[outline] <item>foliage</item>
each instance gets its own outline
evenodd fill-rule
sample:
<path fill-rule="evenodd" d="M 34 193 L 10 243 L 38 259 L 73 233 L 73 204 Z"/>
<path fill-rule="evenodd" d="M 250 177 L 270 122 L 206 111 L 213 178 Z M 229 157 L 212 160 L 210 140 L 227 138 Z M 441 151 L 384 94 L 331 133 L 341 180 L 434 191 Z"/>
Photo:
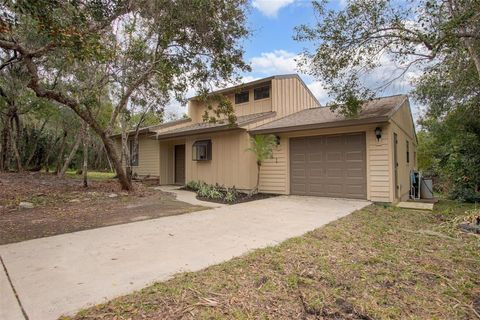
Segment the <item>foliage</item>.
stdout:
<path fill-rule="evenodd" d="M 471 62 L 476 65 L 477 87 L 480 74 L 480 54 L 479 50 L 480 30 L 480 16 L 476 13 L 480 11 L 480 2 L 473 0 L 423 0 L 401 1 L 379 0 L 354 0 L 346 2 L 345 8 L 338 10 L 328 9 L 328 1 L 321 0 L 312 2 L 317 19 L 314 26 L 302 25 L 297 28 L 296 40 L 315 43 L 315 50 L 306 50 L 299 62 L 306 71 L 321 81 L 334 99 L 333 108 L 340 108 L 340 112 L 353 117 L 360 108 L 362 100 L 369 99 L 409 72 L 424 71 L 432 64 L 441 63 L 447 60 L 455 61 L 454 57 L 460 54 L 468 56 Z M 383 79 L 378 83 L 369 83 L 367 77 L 380 70 L 389 61 L 399 67 L 388 75 L 383 74 Z"/>
<path fill-rule="evenodd" d="M 479 104 L 470 106 L 460 106 L 455 109 L 450 111 L 444 118 L 437 120 L 430 118 L 422 122 L 426 130 L 419 135 L 421 144 L 418 150 L 419 168 L 437 177 L 443 192 L 447 193 L 451 198 L 469 202 L 480 201 L 480 118 L 471 115 L 480 113 Z"/>
<path fill-rule="evenodd" d="M 192 180 L 187 183 L 186 186 L 189 189 L 196 192 L 197 196 L 208 199 L 217 200 L 221 200 L 227 203 L 231 203 L 235 202 L 239 194 L 235 187 L 227 188 L 219 186 L 218 184 L 214 185 L 210 185 L 202 181 L 198 180 L 199 181 Z"/>
<path fill-rule="evenodd" d="M 132 188 L 110 135 L 121 120 L 126 131 L 129 112 L 138 113 L 155 107 L 159 112 L 163 112 L 163 106 L 171 99 L 184 100 L 187 89 L 191 88 L 207 90 L 238 77 L 238 70 L 250 70 L 243 60 L 243 50 L 240 40 L 248 36 L 245 14 L 247 0 L 182 0 L 178 1 L 158 0 L 142 0 L 73 1 L 61 2 L 24 0 L 20 1 L 6 0 L 0 6 L 0 61 L 3 67 L 7 65 L 18 65 L 26 75 L 28 87 L 39 97 L 53 101 L 74 111 L 100 138 L 115 168 L 123 189 Z"/>
<path fill-rule="evenodd" d="M 273 149 L 277 146 L 277 140 L 275 136 L 271 134 L 267 135 L 256 135 L 251 138 L 251 146 L 247 150 L 252 152 L 256 155 L 257 169 L 257 180 L 256 185 L 251 192 L 251 194 L 258 192 L 259 185 L 260 181 L 260 171 L 262 164 L 264 160 L 272 158 L 273 153 Z"/>
<path fill-rule="evenodd" d="M 231 203 L 235 202 L 238 196 L 238 192 L 235 187 L 234 185 L 232 188 L 228 188 L 226 189 L 224 198 L 225 202 Z"/>
<path fill-rule="evenodd" d="M 186 185 L 187 188 L 193 191 L 197 191 L 201 188 L 200 187 L 206 184 L 205 182 L 198 180 L 191 180 L 193 181 L 189 181 Z"/>
<path fill-rule="evenodd" d="M 228 121 L 228 124 L 232 126 L 236 124 L 237 117 L 236 117 L 232 103 L 228 98 L 220 94 L 204 97 L 200 99 L 207 104 L 207 108 L 202 116 L 202 119 L 204 122 L 215 123 L 226 120 Z"/>
<path fill-rule="evenodd" d="M 251 138 L 251 146 L 247 149 L 255 154 L 257 163 L 260 167 L 264 160 L 272 158 L 273 153 L 273 149 L 274 149 L 277 143 L 276 137 L 270 134 L 268 135 L 256 135 Z"/>

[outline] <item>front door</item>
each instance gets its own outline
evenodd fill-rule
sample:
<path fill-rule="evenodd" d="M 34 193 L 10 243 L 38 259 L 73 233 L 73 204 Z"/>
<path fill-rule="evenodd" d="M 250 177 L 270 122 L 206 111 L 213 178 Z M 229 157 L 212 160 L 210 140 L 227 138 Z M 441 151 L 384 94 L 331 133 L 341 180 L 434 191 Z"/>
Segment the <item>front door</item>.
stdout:
<path fill-rule="evenodd" d="M 184 185 L 185 183 L 185 145 L 175 145 L 175 162 L 174 160 L 175 166 L 174 172 L 175 176 L 175 184 L 179 184 Z"/>

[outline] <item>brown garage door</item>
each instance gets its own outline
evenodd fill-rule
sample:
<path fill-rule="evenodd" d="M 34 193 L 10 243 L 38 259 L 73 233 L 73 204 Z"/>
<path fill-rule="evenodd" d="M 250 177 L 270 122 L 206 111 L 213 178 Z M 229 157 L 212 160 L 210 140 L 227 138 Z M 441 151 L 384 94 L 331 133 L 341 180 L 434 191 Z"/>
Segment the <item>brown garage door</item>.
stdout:
<path fill-rule="evenodd" d="M 355 133 L 353 134 L 331 135 L 294 138 L 290 139 L 290 182 L 292 194 L 332 197 L 355 198 L 366 199 L 366 146 L 364 133 Z"/>

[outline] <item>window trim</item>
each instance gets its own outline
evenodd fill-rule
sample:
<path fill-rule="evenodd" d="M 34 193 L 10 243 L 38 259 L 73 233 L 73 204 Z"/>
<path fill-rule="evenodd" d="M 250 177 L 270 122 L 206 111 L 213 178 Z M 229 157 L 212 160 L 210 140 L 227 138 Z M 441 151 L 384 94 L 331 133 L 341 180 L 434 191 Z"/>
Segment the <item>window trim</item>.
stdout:
<path fill-rule="evenodd" d="M 212 160 L 212 143 L 210 139 L 206 140 L 199 140 L 195 141 L 192 145 L 192 161 L 208 161 Z M 199 152 L 200 148 L 205 148 L 205 152 L 206 154 L 204 159 L 200 158 L 199 156 Z"/>
<path fill-rule="evenodd" d="M 253 89 L 254 93 L 254 100 L 259 100 L 266 99 L 270 98 L 271 85 L 267 85 L 263 86 L 257 87 Z M 268 96 L 264 97 L 257 97 L 256 91 L 259 90 L 263 89 L 267 88 L 268 88 Z"/>
<path fill-rule="evenodd" d="M 249 101 L 250 92 L 247 90 L 245 91 L 239 92 L 234 95 L 235 104 L 241 104 L 248 103 Z M 245 95 L 246 93 L 246 101 L 240 102 L 237 101 L 237 97 L 239 97 L 243 95 Z"/>

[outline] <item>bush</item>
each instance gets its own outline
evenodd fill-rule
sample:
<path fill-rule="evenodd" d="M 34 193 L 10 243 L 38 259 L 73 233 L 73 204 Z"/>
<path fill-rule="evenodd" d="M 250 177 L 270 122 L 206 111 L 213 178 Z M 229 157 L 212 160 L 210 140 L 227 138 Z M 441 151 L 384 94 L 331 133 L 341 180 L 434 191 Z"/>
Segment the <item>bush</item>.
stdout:
<path fill-rule="evenodd" d="M 235 199 L 236 201 L 238 195 L 238 191 L 234 188 L 236 187 L 234 186 L 231 188 L 227 188 L 225 194 L 224 198 L 225 202 L 235 202 Z"/>
<path fill-rule="evenodd" d="M 203 185 L 206 185 L 206 183 L 202 181 L 198 180 L 199 181 L 193 180 L 191 181 L 189 181 L 186 185 L 187 188 L 194 191 L 198 191 Z"/>
<path fill-rule="evenodd" d="M 188 188 L 196 191 L 198 197 L 203 198 L 215 200 L 221 200 L 224 202 L 231 203 L 235 202 L 238 197 L 238 192 L 235 187 L 229 188 L 225 188 L 217 184 L 215 185 L 209 185 L 202 181 L 190 181 L 187 185 Z"/>

